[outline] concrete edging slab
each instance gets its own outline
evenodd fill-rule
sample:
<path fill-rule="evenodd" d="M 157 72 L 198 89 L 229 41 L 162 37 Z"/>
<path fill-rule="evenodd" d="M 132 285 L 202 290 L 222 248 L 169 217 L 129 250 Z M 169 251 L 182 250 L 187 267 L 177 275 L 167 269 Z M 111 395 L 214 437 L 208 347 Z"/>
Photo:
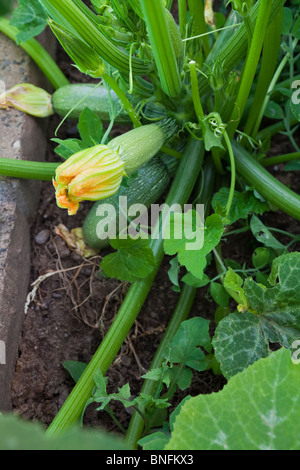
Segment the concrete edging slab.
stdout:
<path fill-rule="evenodd" d="M 0 411 L 11 411 L 11 394 L 10 389 L 15 370 L 15 366 L 18 355 L 18 347 L 24 316 L 24 306 L 28 292 L 30 271 L 30 226 L 40 197 L 40 183 L 36 181 L 10 179 L 0 176 Z M 0 110 L 0 156 L 14 159 L 44 161 L 47 146 L 46 133 L 47 120 L 38 120 L 19 111 L 11 109 L 9 110 Z M 51 87 L 36 65 L 25 52 L 8 38 L 0 33 L 0 79 L 8 89 L 17 84 L 26 82 L 31 83 L 51 91 Z M 54 38 L 49 31 L 45 31 L 39 38 L 40 42 L 46 46 L 48 51 L 54 56 L 55 44 Z"/>

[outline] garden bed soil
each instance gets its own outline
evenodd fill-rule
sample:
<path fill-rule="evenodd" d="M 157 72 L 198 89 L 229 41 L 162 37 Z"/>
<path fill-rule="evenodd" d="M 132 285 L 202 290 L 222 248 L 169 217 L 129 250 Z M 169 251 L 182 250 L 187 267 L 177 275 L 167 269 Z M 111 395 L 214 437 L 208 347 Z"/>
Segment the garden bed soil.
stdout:
<path fill-rule="evenodd" d="M 92 203 L 82 203 L 78 215 L 70 217 L 65 210 L 57 208 L 52 183 L 43 183 L 40 202 L 31 231 L 31 247 L 32 253 L 31 284 L 45 274 L 53 273 L 39 285 L 25 315 L 19 347 L 19 354 L 12 389 L 13 411 L 28 420 L 38 421 L 48 426 L 54 418 L 74 386 L 73 381 L 63 365 L 64 361 L 73 360 L 87 363 L 95 352 L 113 320 L 128 288 L 128 284 L 104 278 L 99 275 L 99 262 L 108 251 L 87 259 L 72 251 L 56 232 L 56 227 L 63 223 L 69 230 L 81 226 Z M 149 369 L 151 361 L 176 304 L 179 294 L 173 290 L 168 277 L 169 258 L 165 257 L 151 291 L 131 331 L 108 372 L 109 382 L 108 391 L 113 392 L 126 383 L 130 384 L 132 395 L 137 395 L 143 382 L 141 376 Z M 192 395 L 212 393 L 221 390 L 226 382 L 222 376 L 217 376 L 209 371 L 194 374 L 191 386 L 187 391 L 178 393 L 175 398 L 178 403 L 188 392 Z M 231 243 L 224 244 L 223 257 L 250 264 L 254 245 L 248 233 L 229 238 Z M 213 319 L 216 305 L 209 296 L 206 287 L 198 290 L 191 314 L 210 319 L 212 332 L 214 327 Z M 294 233 L 299 233 L 299 223 L 285 214 L 275 212 L 264 215 L 266 224 Z M 98 426 L 117 431 L 116 425 L 105 412 L 96 412 L 91 405 L 86 412 L 84 422 L 86 426 Z M 300 184 L 297 172 L 287 174 L 281 166 L 271 169 L 278 178 L 299 192 Z M 57 62 L 72 82 L 82 81 L 82 76 L 75 68 L 71 68 L 64 54 L 61 50 Z M 55 115 L 49 120 L 48 137 L 48 161 L 58 160 L 53 151 L 54 145 L 50 141 L 60 120 Z M 276 155 L 292 150 L 288 141 L 278 138 L 274 141 L 271 154 Z M 126 429 L 131 413 L 118 405 L 113 405 L 117 418 Z M 65 138 L 76 133 L 73 121 L 66 121 L 60 130 L 59 137 Z M 217 273 L 212 264 L 209 274 L 213 276 Z M 28 285 L 28 293 L 34 288 Z"/>

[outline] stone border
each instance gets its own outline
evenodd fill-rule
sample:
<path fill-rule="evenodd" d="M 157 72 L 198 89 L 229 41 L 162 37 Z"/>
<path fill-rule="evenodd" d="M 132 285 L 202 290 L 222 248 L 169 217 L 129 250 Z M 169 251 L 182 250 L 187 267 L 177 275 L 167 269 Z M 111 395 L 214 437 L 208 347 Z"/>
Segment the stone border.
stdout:
<path fill-rule="evenodd" d="M 11 398 L 11 384 L 14 374 L 16 361 L 18 356 L 18 347 L 24 316 L 24 305 L 28 293 L 31 255 L 30 250 L 30 226 L 38 203 L 40 192 L 40 183 L 36 181 L 10 179 L 0 176 L 0 411 L 8 411 L 12 409 Z M 15 110 L 0 110 L 0 157 L 27 160 L 44 161 L 47 146 L 46 133 L 47 120 L 39 120 Z M 0 80 L 4 80 L 6 89 L 10 88 L 14 85 L 26 82 L 39 86 L 51 92 L 52 88 L 35 64 L 22 48 L 16 46 L 13 41 L 0 33 Z M 54 37 L 49 31 L 45 31 L 38 39 L 47 49 L 54 56 L 55 42 Z"/>

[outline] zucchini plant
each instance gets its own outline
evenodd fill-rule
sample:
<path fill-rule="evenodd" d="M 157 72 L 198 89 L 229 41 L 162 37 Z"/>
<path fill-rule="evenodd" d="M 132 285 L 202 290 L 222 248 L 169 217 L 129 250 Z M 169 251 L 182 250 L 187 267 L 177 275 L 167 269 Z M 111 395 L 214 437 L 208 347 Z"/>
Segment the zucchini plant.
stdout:
<path fill-rule="evenodd" d="M 288 163 L 284 170 L 299 171 L 300 71 L 300 14 L 298 0 L 233 0 L 221 2 L 198 0 L 90 0 L 35 0 L 29 3 L 21 0 L 10 16 L 0 18 L 0 30 L 26 50 L 53 84 L 54 92 L 45 98 L 45 91 L 22 83 L 2 95 L 0 107 L 6 109 L 13 106 L 40 119 L 53 114 L 76 122 L 80 138 L 52 139 L 59 161 L 42 163 L 13 161 L 0 156 L 0 174 L 12 177 L 52 181 L 58 206 L 75 218 L 80 203 L 95 201 L 81 228 L 85 243 L 96 251 L 109 250 L 98 268 L 103 276 L 127 282 L 129 286 L 119 311 L 89 364 L 65 364 L 77 383 L 45 433 L 46 439 L 58 439 L 74 428 L 91 402 L 100 403 L 99 409 L 112 413 L 109 404 L 113 399 L 135 408 L 127 430 L 120 424 L 126 449 L 168 450 L 221 448 L 225 449 L 300 448 L 299 432 L 295 437 L 288 411 L 276 404 L 289 394 L 289 383 L 296 387 L 298 370 L 294 352 L 300 342 L 299 235 L 268 225 L 268 215 L 285 213 L 299 229 L 300 213 L 299 188 L 282 183 L 270 168 Z M 165 255 L 170 259 L 170 288 L 178 293 L 178 302 L 138 396 L 132 400 L 129 383 L 113 395 L 107 392 L 106 374 L 144 305 Z M 48 25 L 74 64 L 90 83 L 69 83 L 35 38 Z M 193 375 L 208 369 L 229 383 L 212 398 L 187 396 L 174 410 L 172 402 L 176 390 L 187 391 Z M 229 422 L 233 415 L 222 418 L 220 409 L 235 409 L 230 394 L 239 402 L 239 385 L 244 383 L 245 408 L 254 416 L 261 438 L 252 438 L 255 426 L 249 425 L 247 412 L 240 412 L 236 425 L 248 430 L 245 441 L 232 433 Z M 222 256 L 225 249 L 239 233 L 249 233 L 251 256 L 238 262 Z M 215 304 L 215 316 L 209 321 L 191 309 L 198 289 L 204 289 Z M 292 151 L 272 156 L 274 138 L 284 136 Z M 280 409 L 281 426 L 274 426 L 272 438 L 267 442 L 270 417 Z M 114 138 L 111 131 L 122 124 L 129 129 Z M 299 419 L 300 401 L 296 396 L 293 419 Z M 214 430 L 208 416 L 209 412 L 217 425 Z M 190 420 L 191 412 L 198 416 L 196 424 Z M 149 224 L 154 206 L 158 211 Z M 271 392 L 276 394 L 277 402 L 270 400 Z M 259 421 L 259 413 L 264 413 L 265 421 Z M 283 379 L 276 382 L 274 371 Z M 254 407 L 252 391 L 258 404 Z"/>

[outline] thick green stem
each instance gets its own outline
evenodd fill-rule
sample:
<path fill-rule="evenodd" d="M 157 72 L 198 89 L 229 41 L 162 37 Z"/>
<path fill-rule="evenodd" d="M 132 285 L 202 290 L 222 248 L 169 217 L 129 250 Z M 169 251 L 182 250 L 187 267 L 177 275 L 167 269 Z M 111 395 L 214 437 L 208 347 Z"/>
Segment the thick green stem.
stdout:
<path fill-rule="evenodd" d="M 199 93 L 198 82 L 197 77 L 196 62 L 194 61 L 190 61 L 189 66 L 190 66 L 191 82 L 191 89 L 193 102 L 196 115 L 199 122 L 205 117 L 203 109 L 201 102 L 201 99 Z"/>
<path fill-rule="evenodd" d="M 193 23 L 192 34 L 194 36 L 198 36 L 207 33 L 207 26 L 205 22 L 204 9 L 204 5 L 203 0 L 188 0 L 189 7 L 190 13 L 193 19 Z M 207 57 L 210 51 L 210 47 L 208 37 L 206 34 L 199 39 L 202 43 L 205 57 Z"/>
<path fill-rule="evenodd" d="M 161 0 L 140 0 L 140 4 L 144 15 L 150 42 L 161 83 L 161 86 L 164 92 L 170 97 L 175 97 L 180 94 L 182 85 L 174 48 L 172 42 L 171 36 L 168 27 L 165 12 L 165 8 Z"/>
<path fill-rule="evenodd" d="M 252 23 L 251 18 L 249 15 L 244 17 L 244 21 L 246 28 L 248 36 L 248 44 L 250 48 L 250 46 L 252 41 L 253 35 L 253 25 Z"/>
<path fill-rule="evenodd" d="M 233 140 L 231 143 L 234 152 L 237 172 L 243 177 L 250 186 L 254 186 L 257 191 L 268 201 L 273 205 L 284 212 L 298 220 L 300 220 L 300 196 L 286 186 L 274 177 L 241 146 Z"/>
<path fill-rule="evenodd" d="M 230 140 L 226 131 L 224 133 L 224 138 L 228 151 L 231 169 L 231 181 L 229 195 L 226 207 L 226 214 L 228 218 L 230 212 L 234 195 L 236 179 L 236 168 L 234 155 Z"/>
<path fill-rule="evenodd" d="M 276 68 L 280 46 L 281 40 L 281 36 L 283 9 L 282 9 L 268 28 L 265 39 L 262 57 L 261 68 L 253 102 L 244 129 L 245 134 L 253 136 L 252 131 L 262 106 L 262 104 L 266 95 L 274 73 Z"/>
<path fill-rule="evenodd" d="M 69 84 L 68 80 L 50 55 L 37 40 L 33 39 L 23 42 L 19 43 L 19 46 L 24 49 L 27 53 L 34 61 L 55 89 L 62 87 Z M 17 39 L 18 29 L 10 25 L 9 19 L 0 16 L 0 31 L 17 43 Z"/>
<path fill-rule="evenodd" d="M 268 0 L 261 0 L 257 21 L 255 27 L 252 41 L 243 71 L 242 77 L 238 94 L 227 130 L 229 137 L 232 138 L 243 114 L 251 89 L 257 68 L 260 58 L 262 47 L 263 44 L 271 10 L 271 2 Z"/>
<path fill-rule="evenodd" d="M 149 292 L 164 255 L 162 234 L 168 219 L 170 208 L 174 203 L 182 205 L 187 202 L 201 167 L 204 153 L 202 142 L 192 140 L 188 146 L 180 162 L 174 181 L 167 198 L 160 217 L 151 235 L 151 246 L 157 261 L 156 267 L 147 278 L 135 281 L 131 286 L 124 300 L 114 321 L 88 366 L 61 409 L 47 430 L 49 436 L 58 435 L 78 421 L 86 402 L 90 398 L 94 385 L 93 377 L 96 371 L 100 369 L 103 374 L 105 374 L 116 356 L 140 311 Z"/>
<path fill-rule="evenodd" d="M 293 152 L 295 153 L 290 153 L 277 156 L 273 157 L 266 158 L 260 162 L 262 166 L 266 167 L 280 164 L 295 160 L 300 160 L 300 152 Z"/>
<path fill-rule="evenodd" d="M 243 23 L 231 37 L 229 41 L 223 41 L 221 34 L 221 41 L 218 37 L 218 39 L 207 59 L 206 64 L 210 66 L 217 60 L 223 64 L 224 70 L 231 70 L 245 57 L 247 52 L 248 38 L 245 25 Z M 285 4 L 285 0 L 258 0 L 253 7 L 250 14 L 251 20 L 254 25 L 256 24 L 258 15 L 261 5 L 266 2 L 271 5 L 271 10 L 268 22 L 269 26 L 275 17 Z M 201 96 L 210 90 L 210 85 L 208 80 L 201 74 L 199 74 L 199 89 Z M 256 71 L 256 66 L 254 71 Z"/>
<path fill-rule="evenodd" d="M 18 160 L 6 158 L 0 158 L 0 175 L 12 177 L 17 178 L 37 180 L 44 181 L 51 181 L 55 176 L 55 172 L 56 168 L 60 165 L 59 163 L 39 162 L 34 161 Z"/>
<path fill-rule="evenodd" d="M 197 290 L 196 288 L 184 284 L 176 306 L 162 340 L 156 352 L 150 367 L 149 371 L 160 367 L 164 359 L 164 352 L 174 336 L 182 322 L 187 319 L 191 310 Z M 214 175 L 213 166 L 210 160 L 205 163 L 202 174 L 198 179 L 200 182 L 200 187 L 196 198 L 193 204 L 205 204 L 205 216 L 207 216 L 209 212 L 209 204 L 211 197 L 213 187 Z M 144 421 L 140 415 L 135 411 L 132 416 L 126 436 L 126 442 L 128 449 L 136 449 L 138 446 L 137 442 L 141 437 L 144 427 Z M 146 379 L 143 384 L 141 391 L 141 393 L 152 395 L 156 386 L 155 381 Z"/>
<path fill-rule="evenodd" d="M 255 124 L 253 128 L 252 135 L 255 139 L 256 134 L 257 134 L 263 118 L 265 110 L 267 106 L 271 96 L 271 92 L 272 92 L 282 72 L 289 60 L 290 60 L 291 56 L 290 52 L 288 52 L 282 60 L 279 65 L 266 93 L 262 104 L 260 112 L 256 119 Z M 295 39 L 293 42 L 292 49 L 294 50 L 299 40 Z"/>
<path fill-rule="evenodd" d="M 109 86 L 117 95 L 122 103 L 134 126 L 135 127 L 139 127 L 142 125 L 137 114 L 136 113 L 131 103 L 125 94 L 120 88 L 118 84 L 111 76 L 106 73 L 105 75 L 104 73 L 103 79 Z"/>
<path fill-rule="evenodd" d="M 169 324 L 153 360 L 150 369 L 160 368 L 164 357 L 163 354 L 174 336 L 182 321 L 188 318 L 196 293 L 196 289 L 185 284 L 183 288 Z M 126 445 L 128 449 L 136 449 L 139 447 L 137 443 L 141 436 L 144 428 L 144 421 L 140 415 L 136 412 L 133 413 L 126 436 Z M 152 395 L 156 385 L 156 382 L 152 380 L 145 380 L 141 390 L 141 393 Z"/>
<path fill-rule="evenodd" d="M 187 0 L 178 0 L 178 5 L 179 21 L 179 25 L 180 31 L 182 38 L 185 38 L 186 37 L 186 33 L 187 17 Z"/>

